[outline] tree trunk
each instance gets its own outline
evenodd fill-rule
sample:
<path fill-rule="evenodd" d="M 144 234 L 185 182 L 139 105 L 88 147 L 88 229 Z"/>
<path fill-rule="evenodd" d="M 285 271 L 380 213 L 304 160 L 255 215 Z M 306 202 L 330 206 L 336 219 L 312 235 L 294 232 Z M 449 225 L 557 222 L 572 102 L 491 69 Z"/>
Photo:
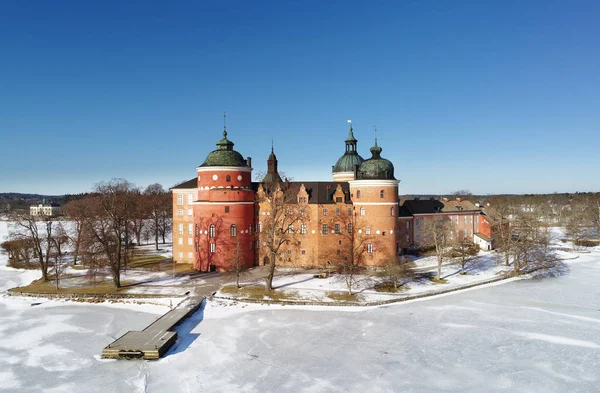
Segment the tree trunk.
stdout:
<path fill-rule="evenodd" d="M 272 284 L 274 276 L 275 268 L 275 254 L 271 252 L 271 262 L 269 268 L 269 273 L 266 280 L 266 287 L 267 291 L 269 291 L 273 290 L 273 288 Z"/>

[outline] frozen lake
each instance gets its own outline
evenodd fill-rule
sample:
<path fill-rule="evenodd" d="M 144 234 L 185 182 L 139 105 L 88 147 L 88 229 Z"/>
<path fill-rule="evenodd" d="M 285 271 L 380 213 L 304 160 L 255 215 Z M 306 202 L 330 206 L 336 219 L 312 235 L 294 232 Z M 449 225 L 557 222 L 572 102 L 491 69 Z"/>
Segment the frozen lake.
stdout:
<path fill-rule="evenodd" d="M 210 303 L 180 327 L 181 342 L 161 361 L 109 361 L 97 359 L 102 348 L 127 330 L 140 329 L 166 309 L 158 306 L 121 306 L 87 305 L 49 301 L 34 307 L 30 299 L 0 297 L 0 391 L 31 392 L 402 392 L 599 392 L 600 380 L 600 250 L 571 263 L 569 274 L 557 278 L 517 281 L 421 301 L 376 308 L 356 309 L 238 306 Z M 18 281 L 15 272 L 4 269 L 0 270 L 0 288 L 5 286 L 7 280 Z"/>

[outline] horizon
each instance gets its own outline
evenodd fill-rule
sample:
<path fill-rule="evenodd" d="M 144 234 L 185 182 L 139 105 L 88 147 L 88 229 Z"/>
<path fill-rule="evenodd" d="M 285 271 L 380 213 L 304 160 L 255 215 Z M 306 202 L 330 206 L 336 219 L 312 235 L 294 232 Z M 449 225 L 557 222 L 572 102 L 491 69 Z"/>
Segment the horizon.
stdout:
<path fill-rule="evenodd" d="M 281 170 L 296 181 L 331 181 L 330 169 L 344 152 L 344 140 L 348 134 L 347 119 L 352 119 L 359 152 L 367 160 L 376 133 L 383 156 L 393 162 L 402 195 L 438 195 L 466 189 L 477 195 L 600 192 L 600 177 L 590 168 L 599 167 L 600 123 L 600 55 L 595 37 L 600 36 L 600 3 L 583 1 L 551 4 L 541 1 L 486 4 L 474 1 L 430 4 L 386 1 L 368 5 L 358 2 L 303 2 L 203 4 L 184 2 L 172 5 L 108 1 L 98 4 L 64 1 L 50 2 L 4 4 L 0 25 L 6 39 L 0 46 L 6 60 L 0 66 L 0 84 L 4 93 L 0 98 L 0 130 L 8 146 L 0 157 L 0 192 L 36 193 L 41 195 L 90 193 L 96 183 L 122 177 L 141 187 L 157 182 L 168 188 L 191 177 L 221 137 L 226 110 L 228 137 L 243 156 L 252 156 L 255 173 L 265 170 L 272 140 Z"/>

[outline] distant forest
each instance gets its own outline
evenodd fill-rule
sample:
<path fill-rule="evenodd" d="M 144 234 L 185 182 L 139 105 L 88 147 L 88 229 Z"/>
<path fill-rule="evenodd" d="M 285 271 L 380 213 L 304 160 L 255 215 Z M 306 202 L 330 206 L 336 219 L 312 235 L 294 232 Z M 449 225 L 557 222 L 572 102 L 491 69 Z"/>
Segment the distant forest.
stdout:
<path fill-rule="evenodd" d="M 30 206 L 44 202 L 48 203 L 56 203 L 63 205 L 72 200 L 78 200 L 90 194 L 88 193 L 57 195 L 46 195 L 10 192 L 12 193 L 0 193 L 0 213 L 15 213 L 28 210 Z"/>

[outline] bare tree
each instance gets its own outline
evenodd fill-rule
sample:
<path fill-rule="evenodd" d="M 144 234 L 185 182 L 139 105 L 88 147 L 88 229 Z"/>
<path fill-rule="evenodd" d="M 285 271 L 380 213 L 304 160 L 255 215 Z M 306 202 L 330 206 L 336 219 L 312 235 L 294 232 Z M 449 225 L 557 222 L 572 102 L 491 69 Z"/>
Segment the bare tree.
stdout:
<path fill-rule="evenodd" d="M 212 266 L 215 266 L 220 254 L 226 249 L 229 244 L 223 217 L 219 215 L 208 217 L 201 217 L 196 224 L 195 237 L 195 242 L 198 246 L 196 257 L 194 264 L 194 269 L 201 271 L 210 271 Z"/>
<path fill-rule="evenodd" d="M 49 281 L 49 277 L 48 273 L 50 262 L 50 257 L 54 244 L 53 234 L 54 218 L 46 215 L 32 216 L 28 214 L 21 214 L 15 221 L 10 230 L 10 238 L 13 240 L 21 240 L 26 241 L 31 248 L 34 256 L 37 260 L 44 281 Z"/>
<path fill-rule="evenodd" d="M 293 226 L 301 220 L 300 209 L 297 202 L 297 194 L 296 190 L 292 188 L 290 183 L 287 181 L 280 183 L 275 182 L 261 184 L 257 193 L 257 197 L 259 202 L 260 224 L 262 228 L 262 238 L 266 249 L 270 256 L 269 272 L 266 278 L 266 290 L 271 291 L 273 288 L 272 284 L 276 266 L 280 251 L 285 244 L 293 244 L 294 240 L 294 235 Z"/>
<path fill-rule="evenodd" d="M 468 238 L 460 237 L 453 242 L 452 247 L 451 255 L 454 260 L 461 268 L 461 274 L 464 275 L 465 273 L 465 267 L 473 258 L 479 251 L 479 247 L 475 244 Z"/>
<path fill-rule="evenodd" d="M 510 218 L 516 209 L 512 201 L 508 199 L 504 198 L 502 199 L 496 199 L 490 208 L 486 208 L 486 211 L 489 215 L 492 228 L 492 242 L 502 253 L 505 265 L 509 267 L 511 257 L 513 253 L 514 238 L 511 231 Z"/>
<path fill-rule="evenodd" d="M 73 265 L 77 264 L 80 254 L 81 249 L 81 244 L 83 237 L 85 223 L 89 215 L 89 210 L 88 201 L 90 196 L 70 201 L 63 207 L 63 211 L 71 221 L 72 225 L 68 235 L 73 246 Z"/>
<path fill-rule="evenodd" d="M 93 240 L 89 245 L 88 253 L 96 254 L 101 251 L 110 271 L 116 288 L 121 288 L 121 269 L 126 266 L 129 238 L 129 233 L 128 229 L 137 191 L 136 186 L 123 179 L 113 179 L 109 182 L 98 184 L 95 188 L 97 196 L 89 199 L 89 208 L 92 213 L 86 220 L 86 228 L 89 232 L 88 239 Z"/>
<path fill-rule="evenodd" d="M 426 219 L 422 225 L 422 244 L 430 246 L 435 249 L 437 261 L 437 273 L 436 277 L 439 281 L 441 278 L 441 267 L 445 258 L 445 254 L 450 243 L 450 239 L 449 238 L 452 227 L 450 220 L 446 217 L 440 216 L 433 216 Z"/>
<path fill-rule="evenodd" d="M 376 236 L 368 234 L 361 228 L 365 225 L 363 222 L 352 208 L 348 209 L 340 209 L 340 215 L 334 217 L 334 225 L 332 232 L 332 236 L 336 236 L 340 238 L 342 244 L 334 244 L 326 251 L 344 278 L 349 295 L 353 295 L 353 288 L 356 281 L 356 277 L 365 267 L 366 259 L 372 257 L 375 252 L 381 252 L 380 241 Z"/>
<path fill-rule="evenodd" d="M 246 252 L 246 248 L 241 245 L 241 237 L 237 235 L 235 243 L 235 248 L 236 252 L 234 257 L 233 270 L 236 276 L 236 286 L 239 290 L 240 286 L 240 277 L 241 273 L 245 270 L 243 262 L 245 260 Z"/>
<path fill-rule="evenodd" d="M 401 256 L 387 259 L 383 267 L 383 271 L 385 276 L 388 280 L 393 286 L 394 290 L 398 290 L 398 284 L 401 280 L 403 282 L 399 285 L 404 285 L 406 281 L 410 280 L 414 275 L 413 271 L 414 265 L 411 260 L 405 257 Z"/>
<path fill-rule="evenodd" d="M 165 241 L 165 236 L 167 232 L 166 225 L 168 222 L 170 224 L 166 216 L 170 216 L 172 208 L 171 197 L 169 193 L 163 189 L 162 185 L 156 183 L 148 186 L 144 191 L 144 195 L 146 199 L 149 216 L 152 222 L 151 227 L 154 237 L 156 250 L 158 250 L 159 236 L 162 235 L 163 244 Z"/>

